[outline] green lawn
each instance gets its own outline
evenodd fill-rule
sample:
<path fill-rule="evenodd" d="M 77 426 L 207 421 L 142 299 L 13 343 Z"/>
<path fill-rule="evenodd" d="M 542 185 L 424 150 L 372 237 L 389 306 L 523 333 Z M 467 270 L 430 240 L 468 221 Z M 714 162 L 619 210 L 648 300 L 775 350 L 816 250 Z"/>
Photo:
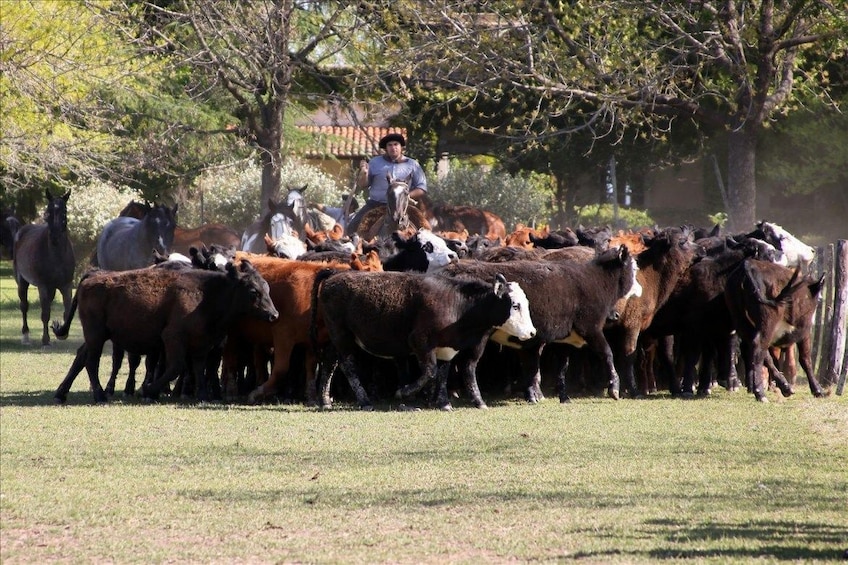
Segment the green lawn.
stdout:
<path fill-rule="evenodd" d="M 383 563 L 580 562 L 588 563 L 837 561 L 848 548 L 848 400 L 844 397 L 812 398 L 803 382 L 795 396 L 761 405 L 748 394 L 718 391 L 708 399 L 684 401 L 661 394 L 643 401 L 578 398 L 563 406 L 553 398 L 532 406 L 519 401 L 493 401 L 486 412 L 460 405 L 454 412 L 399 412 L 386 403 L 370 414 L 343 405 L 328 413 L 291 405 L 195 405 L 166 401 L 153 405 L 119 396 L 107 406 L 93 406 L 84 372 L 74 385 L 66 406 L 54 406 L 51 395 L 67 370 L 81 338 L 77 321 L 68 340 L 46 349 L 20 346 L 20 317 L 9 262 L 0 262 L 0 563 L 81 563 Z M 40 330 L 37 304 L 32 304 L 29 325 Z"/>

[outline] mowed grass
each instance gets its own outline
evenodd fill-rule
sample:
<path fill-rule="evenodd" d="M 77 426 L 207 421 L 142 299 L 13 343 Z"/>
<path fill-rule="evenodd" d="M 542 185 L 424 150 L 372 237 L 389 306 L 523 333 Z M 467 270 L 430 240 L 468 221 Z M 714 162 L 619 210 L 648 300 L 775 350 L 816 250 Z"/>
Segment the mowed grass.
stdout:
<path fill-rule="evenodd" d="M 844 397 L 812 398 L 802 382 L 795 396 L 760 405 L 749 394 L 718 391 L 709 399 L 683 402 L 661 394 L 643 401 L 578 398 L 566 406 L 551 398 L 532 406 L 516 400 L 493 400 L 485 412 L 458 401 L 455 412 L 399 412 L 389 403 L 368 414 L 346 405 L 325 413 L 300 406 L 193 405 L 168 400 L 152 405 L 119 396 L 107 406 L 93 406 L 85 372 L 74 384 L 66 406 L 55 406 L 52 397 L 82 339 L 76 320 L 69 339 L 46 349 L 20 346 L 20 317 L 9 262 L 1 262 L 0 275 L 0 557 L 1 563 L 426 563 L 583 562 L 587 563 L 710 562 L 811 562 L 840 560 L 848 546 L 848 400 Z M 38 305 L 29 310 L 34 337 L 41 335 Z M 104 356 L 101 373 L 108 373 L 109 359 Z"/>

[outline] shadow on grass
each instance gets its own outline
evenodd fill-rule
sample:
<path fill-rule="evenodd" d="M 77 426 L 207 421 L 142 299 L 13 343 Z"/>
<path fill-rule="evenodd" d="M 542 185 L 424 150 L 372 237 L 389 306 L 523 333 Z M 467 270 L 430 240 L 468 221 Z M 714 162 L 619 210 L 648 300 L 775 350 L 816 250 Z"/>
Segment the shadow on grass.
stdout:
<path fill-rule="evenodd" d="M 648 526 L 671 530 L 676 533 L 667 536 L 668 540 L 676 545 L 650 552 L 649 556 L 654 559 L 687 559 L 722 558 L 740 560 L 769 557 L 784 561 L 818 561 L 843 559 L 848 543 L 848 530 L 837 525 L 814 522 L 794 521 L 772 521 L 766 520 L 749 523 L 718 522 L 707 524 L 695 524 L 681 529 L 681 523 L 670 520 L 654 520 L 646 522 Z M 712 549 L 704 550 L 684 547 L 688 545 L 710 544 L 718 540 L 736 540 L 749 547 L 733 549 Z M 833 548 L 821 548 L 828 545 Z"/>

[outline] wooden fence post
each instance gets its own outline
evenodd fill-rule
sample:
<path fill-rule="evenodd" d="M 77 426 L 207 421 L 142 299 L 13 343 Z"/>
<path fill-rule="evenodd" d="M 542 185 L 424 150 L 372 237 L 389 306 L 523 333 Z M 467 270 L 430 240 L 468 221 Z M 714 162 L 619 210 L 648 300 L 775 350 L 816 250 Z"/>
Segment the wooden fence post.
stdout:
<path fill-rule="evenodd" d="M 820 301 L 814 316 L 814 322 L 812 340 L 812 360 L 813 370 L 817 376 L 821 373 L 825 363 L 830 324 L 832 313 L 831 297 L 833 293 L 834 267 L 833 262 L 835 247 L 833 243 L 817 248 L 815 263 L 815 270 L 810 273 L 816 277 L 824 275 L 823 287 L 820 296 Z"/>
<path fill-rule="evenodd" d="M 834 255 L 833 306 L 829 337 L 819 373 L 819 379 L 823 386 L 837 385 L 836 394 L 841 395 L 845 384 L 845 368 L 846 332 L 848 328 L 848 240 L 838 240 Z"/>

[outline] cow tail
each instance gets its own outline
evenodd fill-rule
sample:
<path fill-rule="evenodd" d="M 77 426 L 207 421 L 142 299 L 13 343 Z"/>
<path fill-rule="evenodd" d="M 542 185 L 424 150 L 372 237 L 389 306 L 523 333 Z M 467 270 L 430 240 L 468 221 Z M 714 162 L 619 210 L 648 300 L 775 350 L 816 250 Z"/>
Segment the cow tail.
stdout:
<path fill-rule="evenodd" d="M 66 340 L 69 334 L 71 324 L 78 306 L 78 298 L 79 284 L 77 290 L 74 294 L 72 301 L 70 310 L 67 319 L 63 320 L 62 324 L 55 320 L 52 323 L 52 329 L 56 338 L 60 340 Z M 79 282 L 81 283 L 97 270 L 91 270 L 82 276 Z"/>
<path fill-rule="evenodd" d="M 318 296 L 321 285 L 325 280 L 337 272 L 336 269 L 326 268 L 319 271 L 316 275 L 313 284 L 311 298 L 310 339 L 313 351 L 319 352 L 318 335 Z"/>

